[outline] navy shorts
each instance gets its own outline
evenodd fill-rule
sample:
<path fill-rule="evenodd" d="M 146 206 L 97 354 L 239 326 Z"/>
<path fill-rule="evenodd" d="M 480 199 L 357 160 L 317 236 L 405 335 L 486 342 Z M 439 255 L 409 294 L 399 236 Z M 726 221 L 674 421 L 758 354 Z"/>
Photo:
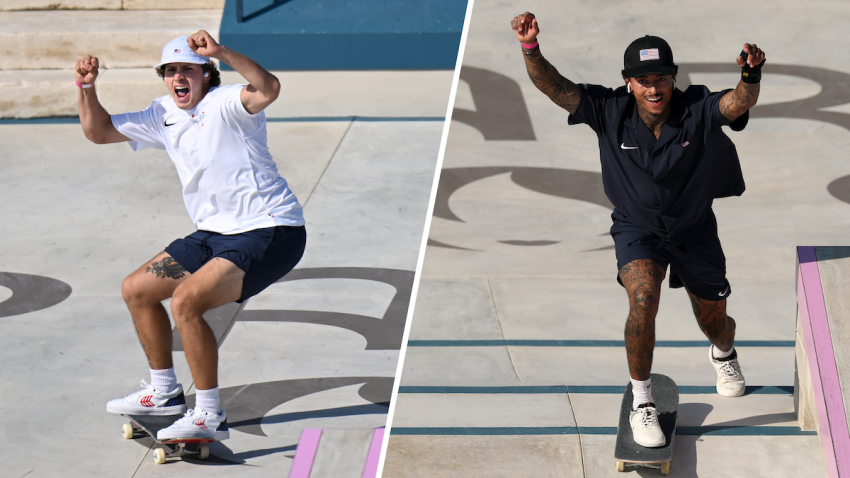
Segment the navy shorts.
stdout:
<path fill-rule="evenodd" d="M 206 231 L 197 231 L 184 238 L 175 240 L 164 251 L 192 274 L 215 257 L 220 257 L 231 261 L 245 273 L 241 297 L 237 302 L 241 302 L 257 294 L 291 271 L 300 260 L 304 253 L 306 242 L 306 231 L 304 226 L 279 226 L 259 229 L 231 235 L 227 235 Z"/>
<path fill-rule="evenodd" d="M 726 276 L 725 257 L 718 236 L 715 216 L 710 210 L 703 224 L 698 227 L 685 242 L 676 246 L 652 233 L 647 232 L 638 226 L 617 219 L 617 212 L 612 217 L 614 223 L 610 230 L 615 243 L 618 271 L 629 262 L 640 259 L 651 259 L 665 269 L 670 265 L 669 288 L 678 288 L 684 285 L 691 293 L 705 300 L 718 301 L 727 298 L 731 293 L 731 288 Z M 622 285 L 618 273 L 617 280 Z"/>

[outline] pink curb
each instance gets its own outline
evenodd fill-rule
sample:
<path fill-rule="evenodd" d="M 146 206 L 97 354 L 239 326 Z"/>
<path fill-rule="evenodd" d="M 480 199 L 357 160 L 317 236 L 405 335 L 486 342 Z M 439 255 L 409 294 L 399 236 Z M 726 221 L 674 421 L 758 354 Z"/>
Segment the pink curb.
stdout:
<path fill-rule="evenodd" d="M 373 435 L 372 440 L 362 478 L 375 478 L 377 475 L 378 467 L 383 441 L 385 429 L 383 428 L 376 428 Z"/>
<path fill-rule="evenodd" d="M 297 447 L 296 452 L 290 472 L 289 478 L 309 478 L 323 429 L 303 429 Z"/>
<path fill-rule="evenodd" d="M 798 255 L 797 293 L 798 305 L 814 392 L 819 424 L 829 478 L 850 478 L 850 438 L 834 353 L 816 255 L 814 247 L 799 246 L 797 251 Z"/>

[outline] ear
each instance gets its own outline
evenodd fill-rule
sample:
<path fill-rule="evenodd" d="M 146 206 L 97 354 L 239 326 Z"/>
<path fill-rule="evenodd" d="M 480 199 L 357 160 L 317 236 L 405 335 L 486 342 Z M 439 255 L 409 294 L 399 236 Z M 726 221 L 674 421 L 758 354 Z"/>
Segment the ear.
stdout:
<path fill-rule="evenodd" d="M 203 83 L 206 84 L 210 82 L 210 73 L 209 71 L 205 71 L 203 74 L 202 79 Z"/>

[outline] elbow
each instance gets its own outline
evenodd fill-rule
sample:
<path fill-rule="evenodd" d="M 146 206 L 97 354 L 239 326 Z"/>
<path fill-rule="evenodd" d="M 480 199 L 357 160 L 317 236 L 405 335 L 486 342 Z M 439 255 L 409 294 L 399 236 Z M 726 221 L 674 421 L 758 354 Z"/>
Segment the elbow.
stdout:
<path fill-rule="evenodd" d="M 280 94 L 281 86 L 280 82 L 276 76 L 272 76 L 270 83 L 269 81 L 269 86 L 267 94 L 268 99 L 272 102 L 276 100 Z"/>
<path fill-rule="evenodd" d="M 85 137 L 90 141 L 95 144 L 107 144 L 108 141 L 105 135 L 101 134 L 95 133 L 97 132 L 84 130 Z"/>

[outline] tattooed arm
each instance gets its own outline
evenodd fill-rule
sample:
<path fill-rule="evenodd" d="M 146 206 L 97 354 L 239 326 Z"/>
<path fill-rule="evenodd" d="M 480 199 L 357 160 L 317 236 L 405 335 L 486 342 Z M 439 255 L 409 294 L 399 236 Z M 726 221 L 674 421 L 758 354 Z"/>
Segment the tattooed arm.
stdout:
<path fill-rule="evenodd" d="M 750 84 L 739 81 L 736 89 L 725 94 L 721 99 L 719 104 L 720 110 L 729 123 L 733 122 L 756 104 L 759 95 L 760 87 L 760 83 Z M 737 57 L 738 66 L 743 67 L 747 64 L 752 67 L 758 65 L 765 60 L 765 53 L 754 44 L 745 44 L 743 49 L 748 55 L 746 62 L 741 56 Z"/>
<path fill-rule="evenodd" d="M 545 94 L 556 104 L 572 114 L 576 112 L 582 96 L 577 85 L 564 77 L 541 55 L 540 48 L 536 46 L 530 49 L 523 49 L 527 71 L 530 78 L 536 87 Z M 511 25 L 519 41 L 524 44 L 535 44 L 539 30 L 537 21 L 533 14 L 527 12 L 516 17 L 512 20 Z"/>

